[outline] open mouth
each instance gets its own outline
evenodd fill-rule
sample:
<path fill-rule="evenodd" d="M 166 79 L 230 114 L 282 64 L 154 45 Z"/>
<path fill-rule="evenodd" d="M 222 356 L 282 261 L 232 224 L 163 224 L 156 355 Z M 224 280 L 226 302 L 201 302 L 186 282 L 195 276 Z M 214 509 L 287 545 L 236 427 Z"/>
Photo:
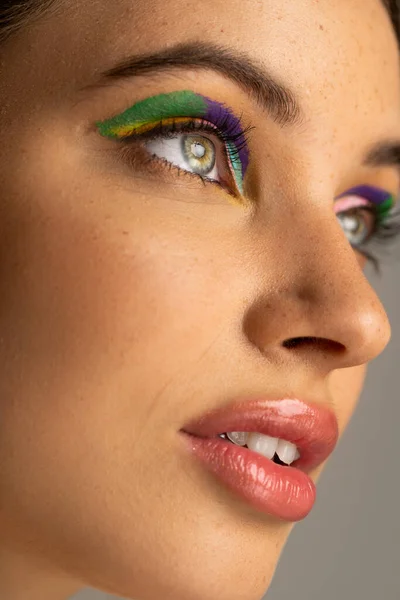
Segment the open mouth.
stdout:
<path fill-rule="evenodd" d="M 332 453 L 338 438 L 338 424 L 335 414 L 327 404 L 316 404 L 295 398 L 271 399 L 256 398 L 238 401 L 209 411 L 188 423 L 180 430 L 187 451 L 192 455 L 227 488 L 237 496 L 265 514 L 272 515 L 284 520 L 295 521 L 303 519 L 310 511 L 315 503 L 316 491 L 310 472 L 322 463 Z"/>
<path fill-rule="evenodd" d="M 295 445 L 287 441 L 257 433 L 237 432 L 221 433 L 217 437 L 225 440 L 233 444 L 247 448 L 258 454 L 260 454 L 271 460 L 276 464 L 284 466 L 289 466 L 300 457 L 300 453 Z"/>

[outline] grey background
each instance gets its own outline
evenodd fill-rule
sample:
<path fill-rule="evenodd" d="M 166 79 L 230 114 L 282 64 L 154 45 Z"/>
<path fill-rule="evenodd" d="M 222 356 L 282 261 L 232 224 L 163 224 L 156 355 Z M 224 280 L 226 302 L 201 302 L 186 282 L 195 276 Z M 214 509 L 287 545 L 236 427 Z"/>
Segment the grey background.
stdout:
<path fill-rule="evenodd" d="M 376 277 L 369 268 L 366 274 L 383 302 L 392 325 L 392 339 L 384 353 L 370 364 L 365 386 L 357 410 L 318 483 L 317 505 L 305 520 L 296 524 L 284 550 L 265 600 L 400 600 L 400 471 L 399 467 L 400 445 L 400 400 L 399 396 L 400 376 L 400 252 L 396 249 L 392 259 L 384 259 L 381 278 Z M 70 600 L 115 600 L 114 596 L 86 588 Z"/>

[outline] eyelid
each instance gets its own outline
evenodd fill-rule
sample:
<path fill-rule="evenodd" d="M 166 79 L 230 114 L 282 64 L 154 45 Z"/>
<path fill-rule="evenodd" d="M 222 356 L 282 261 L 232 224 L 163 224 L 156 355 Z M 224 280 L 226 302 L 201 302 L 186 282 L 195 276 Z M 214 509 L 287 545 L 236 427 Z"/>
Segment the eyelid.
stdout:
<path fill-rule="evenodd" d="M 391 214 L 396 201 L 394 195 L 384 189 L 371 185 L 364 184 L 352 188 L 343 193 L 337 198 L 336 202 L 345 197 L 356 196 L 367 200 L 368 204 L 373 205 L 379 221 L 384 221 Z"/>
<path fill-rule="evenodd" d="M 113 138 L 120 138 L 130 134 L 140 125 L 144 126 L 148 123 L 160 122 L 162 120 L 186 118 L 203 119 L 215 125 L 218 131 L 223 133 L 223 140 L 233 142 L 240 161 L 240 174 L 239 170 L 239 161 L 232 160 L 240 187 L 249 163 L 249 151 L 247 143 L 247 133 L 252 127 L 243 127 L 242 118 L 237 116 L 233 110 L 225 104 L 190 90 L 180 90 L 156 95 L 138 102 L 120 114 L 106 120 L 95 123 L 101 135 Z"/>
<path fill-rule="evenodd" d="M 161 129 L 170 125 L 181 124 L 179 123 L 185 124 L 194 120 L 189 117 L 172 117 L 174 118 L 158 119 L 141 124 L 143 125 L 135 126 L 131 125 L 128 129 L 128 125 L 123 133 L 113 136 L 120 140 L 127 141 L 132 138 L 139 137 L 144 138 L 148 135 L 149 137 L 156 137 L 158 132 L 160 132 L 159 138 L 161 135 Z M 155 132 L 153 136 L 151 134 L 151 132 Z"/>
<path fill-rule="evenodd" d="M 335 213 L 337 213 L 353 209 L 362 206 L 367 206 L 371 204 L 367 199 L 363 198 L 353 195 L 347 195 L 344 197 L 341 196 L 340 199 L 336 200 L 334 204 L 334 209 Z"/>

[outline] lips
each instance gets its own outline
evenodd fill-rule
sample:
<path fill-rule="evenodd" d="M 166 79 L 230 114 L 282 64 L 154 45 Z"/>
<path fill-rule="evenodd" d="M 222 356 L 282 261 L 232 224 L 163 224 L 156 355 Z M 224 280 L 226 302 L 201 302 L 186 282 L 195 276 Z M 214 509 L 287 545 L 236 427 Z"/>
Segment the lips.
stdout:
<path fill-rule="evenodd" d="M 300 453 L 300 458 L 295 462 L 296 467 L 306 472 L 318 466 L 331 454 L 336 445 L 338 437 L 338 427 L 337 420 L 331 409 L 325 406 L 312 404 L 298 399 L 266 400 L 244 400 L 229 406 L 216 409 L 187 424 L 182 428 L 184 432 L 196 437 L 205 438 L 214 438 L 223 433 L 236 431 L 255 432 L 289 441 L 296 445 Z"/>
<path fill-rule="evenodd" d="M 256 399 L 254 400 L 242 400 L 228 406 L 217 408 L 186 424 L 181 431 L 187 449 L 191 451 L 201 463 L 227 486 L 258 510 L 285 520 L 294 521 L 300 520 L 308 514 L 315 502 L 315 485 L 307 473 L 318 466 L 329 457 L 336 445 L 339 433 L 337 420 L 331 409 L 324 405 L 317 405 L 297 399 L 272 400 L 268 399 Z M 244 447 L 238 446 L 220 438 L 220 433 L 233 432 L 255 432 L 291 442 L 297 446 L 300 456 L 290 467 L 276 464 L 271 460 Z"/>

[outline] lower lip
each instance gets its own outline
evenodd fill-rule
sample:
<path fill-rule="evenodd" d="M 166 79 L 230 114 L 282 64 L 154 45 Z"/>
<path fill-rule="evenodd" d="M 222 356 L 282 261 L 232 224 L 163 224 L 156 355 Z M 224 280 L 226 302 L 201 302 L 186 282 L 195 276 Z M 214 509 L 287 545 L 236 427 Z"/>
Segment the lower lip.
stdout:
<path fill-rule="evenodd" d="M 254 508 L 266 514 L 271 515 L 283 520 L 293 522 L 303 520 L 312 509 L 316 498 L 316 490 L 313 482 L 307 474 L 293 467 L 288 467 L 276 464 L 271 460 L 250 450 L 219 438 L 198 438 L 181 431 L 188 450 L 195 455 L 198 460 L 226 486 Z"/>

